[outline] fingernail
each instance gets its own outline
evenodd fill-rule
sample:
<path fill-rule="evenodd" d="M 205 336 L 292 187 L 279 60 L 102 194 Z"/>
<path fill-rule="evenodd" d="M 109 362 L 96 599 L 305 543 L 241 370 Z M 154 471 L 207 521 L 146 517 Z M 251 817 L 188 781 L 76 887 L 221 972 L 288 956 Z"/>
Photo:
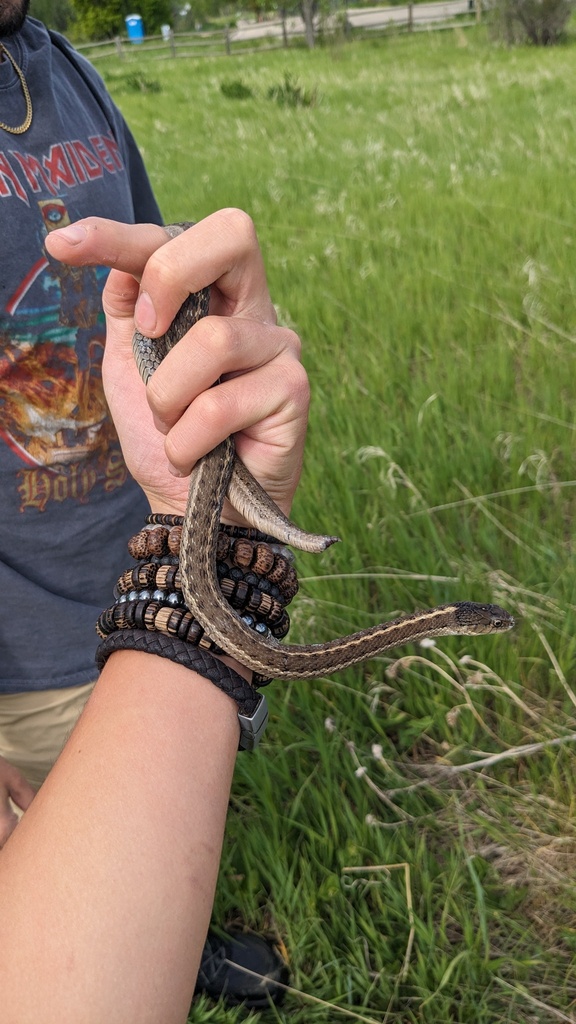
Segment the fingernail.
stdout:
<path fill-rule="evenodd" d="M 85 227 L 78 222 L 57 230 L 57 234 L 67 242 L 72 245 L 75 245 L 86 240 L 87 234 Z"/>
<path fill-rule="evenodd" d="M 138 299 L 135 309 L 135 324 L 142 334 L 147 335 L 151 334 L 156 328 L 157 316 L 150 296 L 145 292 L 141 292 Z"/>
<path fill-rule="evenodd" d="M 183 478 L 187 475 L 175 468 L 172 464 L 168 463 L 168 469 L 172 476 L 179 478 Z"/>

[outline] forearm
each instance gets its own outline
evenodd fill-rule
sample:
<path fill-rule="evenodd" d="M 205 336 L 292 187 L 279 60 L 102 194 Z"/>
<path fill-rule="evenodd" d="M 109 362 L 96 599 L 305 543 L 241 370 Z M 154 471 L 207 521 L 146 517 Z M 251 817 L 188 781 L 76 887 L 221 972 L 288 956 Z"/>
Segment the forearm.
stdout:
<path fill-rule="evenodd" d="M 207 680 L 182 667 L 150 655 L 128 651 L 115 654 L 107 663 L 84 713 L 52 773 L 0 856 L 0 984 L 5 1024 L 117 1024 L 185 1021 L 213 900 L 239 728 L 236 705 Z"/>
<path fill-rule="evenodd" d="M 185 1021 L 211 909 L 239 731 L 238 707 L 214 685 L 183 667 L 152 655 L 122 650 L 111 657 L 62 756 L 0 856 L 0 999 L 2 1024 L 181 1024 Z M 46 241 L 52 255 L 74 265 L 112 265 L 105 292 L 107 336 L 102 379 L 127 465 L 156 510 L 181 513 L 187 501 L 187 476 L 195 462 L 232 433 L 244 463 L 281 507 L 288 510 L 300 473 L 309 396 L 297 335 L 277 326 L 253 225 L 245 214 L 223 210 L 171 241 L 157 226 L 119 224 L 94 218 L 50 234 Z M 165 358 L 145 390 L 134 363 L 131 340 L 136 326 L 155 338 L 165 331 L 188 291 L 211 286 L 211 315 L 198 322 Z M 153 322 L 141 313 L 144 296 Z"/>

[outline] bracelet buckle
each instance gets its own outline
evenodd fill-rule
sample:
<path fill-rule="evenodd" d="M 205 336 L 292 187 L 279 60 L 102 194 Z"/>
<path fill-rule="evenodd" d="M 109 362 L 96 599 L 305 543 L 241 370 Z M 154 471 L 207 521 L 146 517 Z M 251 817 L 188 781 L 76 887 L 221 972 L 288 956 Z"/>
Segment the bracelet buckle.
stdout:
<path fill-rule="evenodd" d="M 239 712 L 238 717 L 240 725 L 240 734 L 239 749 L 250 751 L 254 750 L 260 741 L 265 729 L 268 719 L 268 708 L 265 696 L 259 693 L 259 700 L 254 711 L 251 715 L 246 715 Z"/>

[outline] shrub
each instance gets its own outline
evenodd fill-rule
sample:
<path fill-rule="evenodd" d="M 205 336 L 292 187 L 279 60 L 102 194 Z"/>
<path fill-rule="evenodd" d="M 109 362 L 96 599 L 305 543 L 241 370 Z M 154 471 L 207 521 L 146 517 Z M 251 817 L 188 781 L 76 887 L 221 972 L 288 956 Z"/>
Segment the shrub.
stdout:
<path fill-rule="evenodd" d="M 267 93 L 268 98 L 275 100 L 281 105 L 296 107 L 299 106 L 309 107 L 315 105 L 317 98 L 317 90 L 306 90 L 301 86 L 296 78 L 289 72 L 285 72 L 283 83 L 270 87 Z"/>
<path fill-rule="evenodd" d="M 134 71 L 118 74 L 109 74 L 105 75 L 105 79 L 108 84 L 113 87 L 119 92 L 129 92 L 158 93 L 162 91 L 162 87 L 160 81 L 154 78 L 149 77 L 145 73 L 138 71 Z"/>
<path fill-rule="evenodd" d="M 232 99 L 246 99 L 253 98 L 253 93 L 252 89 L 240 80 L 236 79 L 237 80 L 223 81 L 220 86 L 220 90 L 225 97 Z"/>
<path fill-rule="evenodd" d="M 574 8 L 574 0 L 497 0 L 494 10 L 494 23 L 496 34 L 510 44 L 521 42 L 528 42 L 540 46 L 556 44 L 562 37 L 567 23 Z"/>

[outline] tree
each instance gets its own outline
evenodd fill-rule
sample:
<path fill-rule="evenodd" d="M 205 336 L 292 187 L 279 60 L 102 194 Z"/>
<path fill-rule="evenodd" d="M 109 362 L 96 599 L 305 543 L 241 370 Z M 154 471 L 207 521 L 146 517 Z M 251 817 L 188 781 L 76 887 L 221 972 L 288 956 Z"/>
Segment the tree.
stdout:
<path fill-rule="evenodd" d="M 301 15 L 303 19 L 305 27 L 306 41 L 309 48 L 314 48 L 315 42 L 315 17 L 318 11 L 319 4 L 317 0 L 301 0 L 299 6 Z"/>
<path fill-rule="evenodd" d="M 125 16 L 136 13 L 141 14 L 146 34 L 153 34 L 158 32 L 162 24 L 170 22 L 170 0 L 134 0 L 101 0 L 97 5 L 91 0 L 70 0 L 77 16 L 77 25 L 80 32 L 89 39 L 102 39 L 125 33 Z"/>
<path fill-rule="evenodd" d="M 29 15 L 41 21 L 49 28 L 61 32 L 66 32 L 74 16 L 70 0 L 31 0 Z"/>
<path fill-rule="evenodd" d="M 328 10 L 329 6 L 329 0 L 281 0 L 278 4 L 278 12 L 283 21 L 289 14 L 296 13 L 300 14 L 304 23 L 307 46 L 314 49 L 317 26 L 317 17 L 321 8 Z"/>

